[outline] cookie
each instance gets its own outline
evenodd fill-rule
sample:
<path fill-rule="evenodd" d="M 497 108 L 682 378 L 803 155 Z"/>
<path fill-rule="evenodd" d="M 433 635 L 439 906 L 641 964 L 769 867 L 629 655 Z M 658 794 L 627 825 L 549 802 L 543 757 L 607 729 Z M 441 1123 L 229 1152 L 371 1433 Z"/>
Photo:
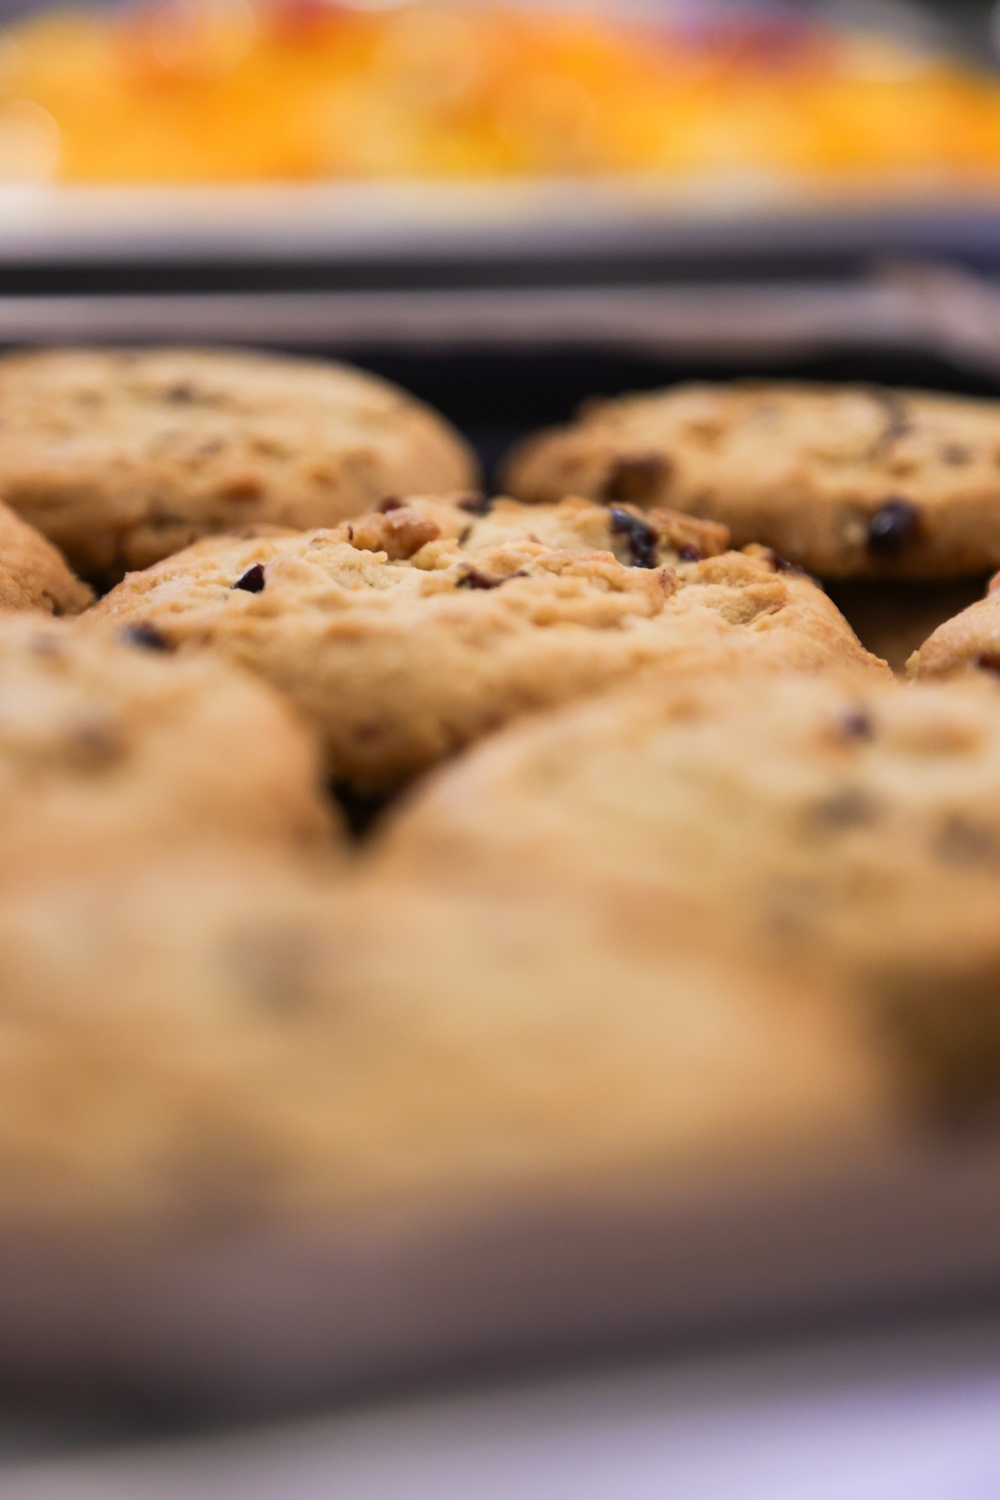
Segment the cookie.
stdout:
<path fill-rule="evenodd" d="M 276 693 L 212 656 L 172 659 L 153 629 L 106 635 L 31 615 L 0 615 L 0 881 L 6 887 L 30 878 L 75 869 L 93 869 L 121 859 L 147 860 L 165 846 L 186 847 L 209 841 L 324 851 L 331 835 L 330 817 L 318 795 L 319 775 L 314 742 Z"/>
<path fill-rule="evenodd" d="M 0 1225 L 167 1225 L 198 1235 L 264 1225 L 353 1223 L 367 1209 L 490 1206 L 528 1192 L 681 1184 L 783 1169 L 818 1172 L 825 1161 L 864 1152 L 885 1129 L 891 1094 L 880 1060 L 854 1018 L 824 995 L 806 995 L 787 978 L 730 961 L 679 930 L 670 949 L 629 948 L 580 909 L 446 895 L 378 881 L 331 888 L 264 865 L 165 867 L 22 894 L 0 909 Z"/>
<path fill-rule="evenodd" d="M 788 571 L 771 553 L 723 554 L 683 568 L 624 566 L 610 552 L 571 551 L 520 538 L 469 553 L 427 510 L 391 502 L 389 508 L 338 529 L 300 534 L 213 538 L 123 581 L 87 618 L 156 628 L 173 646 L 212 647 L 284 690 L 324 738 L 331 774 L 362 789 L 389 789 L 519 716 L 604 689 L 640 669 L 698 662 L 721 671 L 752 656 L 779 670 L 839 662 L 879 674 L 885 668 L 865 653 L 835 607 L 809 579 Z"/>
<path fill-rule="evenodd" d="M 991 581 L 984 598 L 977 600 L 938 627 L 909 659 L 908 670 L 912 675 L 921 678 L 943 678 L 976 669 L 995 675 L 1000 671 L 1000 574 Z"/>
<path fill-rule="evenodd" d="M 0 610 L 30 610 L 58 616 L 77 614 L 88 606 L 93 597 L 89 588 L 73 576 L 59 551 L 32 527 L 28 525 L 6 506 L 0 503 Z"/>
<path fill-rule="evenodd" d="M 0 491 L 15 510 L 52 540 L 83 576 L 107 582 L 157 561 L 205 536 L 257 521 L 301 528 L 332 525 L 401 490 L 447 491 L 475 484 L 476 462 L 460 437 L 435 413 L 398 389 L 350 366 L 236 350 L 165 348 L 144 350 L 64 349 L 15 354 L 0 359 Z"/>
<path fill-rule="evenodd" d="M 680 914 L 695 927 L 707 920 L 780 967 L 794 961 L 813 965 L 817 977 L 841 974 L 848 989 L 895 994 L 996 994 L 1000 978 L 1000 682 L 911 686 L 831 673 L 807 677 L 747 673 L 740 678 L 653 678 L 510 731 L 438 775 L 388 825 L 377 850 L 378 868 L 421 884 L 536 892 L 580 889 L 604 912 L 641 909 L 668 922 Z"/>
<path fill-rule="evenodd" d="M 688 386 L 589 405 L 574 424 L 530 438 L 509 460 L 503 484 L 523 502 L 551 502 L 571 493 L 613 504 L 664 505 L 729 526 L 735 545 L 762 542 L 817 575 L 832 578 L 886 577 L 940 579 L 987 572 L 1000 566 L 1000 403 L 874 387 L 749 382 L 725 386 Z"/>

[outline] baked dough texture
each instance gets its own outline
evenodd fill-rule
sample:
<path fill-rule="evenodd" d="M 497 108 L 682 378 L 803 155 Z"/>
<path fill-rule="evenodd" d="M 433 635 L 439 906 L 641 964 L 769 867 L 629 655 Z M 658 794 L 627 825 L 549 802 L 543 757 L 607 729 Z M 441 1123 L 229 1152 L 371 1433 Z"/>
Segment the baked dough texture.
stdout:
<path fill-rule="evenodd" d="M 186 348 L 119 350 L 82 348 L 21 352 L 0 359 L 0 491 L 11 506 L 59 546 L 82 576 L 107 583 L 182 549 L 200 537 L 257 521 L 302 529 L 333 524 L 403 490 L 446 491 L 475 485 L 476 462 L 458 434 L 438 415 L 394 386 L 346 365 L 245 351 Z"/>
<path fill-rule="evenodd" d="M 73 575 L 57 548 L 0 501 L 0 610 L 30 610 L 58 616 L 77 614 L 91 604 L 93 596 L 90 589 Z"/>
<path fill-rule="evenodd" d="M 294 851 L 324 851 L 331 835 L 331 818 L 320 799 L 318 759 L 313 739 L 275 692 L 210 655 L 179 660 L 162 653 L 155 636 L 87 633 L 68 623 L 12 614 L 0 617 L 0 885 L 8 890 L 27 880 L 155 857 L 163 847 L 187 848 L 216 841 Z"/>
<path fill-rule="evenodd" d="M 670 917 L 684 911 L 695 929 L 710 919 L 748 949 L 766 952 L 774 969 L 803 961 L 818 978 L 840 975 L 847 991 L 955 1002 L 955 1055 L 961 1055 L 959 998 L 974 996 L 981 1015 L 994 1013 L 1000 969 L 1000 683 L 988 679 L 963 683 L 906 685 L 832 673 L 808 677 L 744 674 L 740 680 L 693 676 L 652 679 L 511 730 L 434 777 L 388 824 L 375 855 L 378 869 L 427 884 L 547 894 L 577 888 L 602 911 L 639 908 Z M 981 1065 L 1000 1078 L 998 1047 L 984 1044 Z"/>
<path fill-rule="evenodd" d="M 252 862 L 178 870 L 152 863 L 129 875 L 25 893 L 0 907 L 0 1209 L 5 1224 L 166 1224 L 192 1234 L 258 1222 L 342 1224 L 371 1207 L 426 1211 L 451 1199 L 461 1206 L 583 1186 L 625 1191 L 630 1178 L 665 1192 L 730 1171 L 745 1188 L 748 1171 L 773 1172 L 865 1151 L 887 1115 L 893 1089 L 869 1040 L 845 1009 L 679 938 L 672 952 L 643 953 L 642 931 L 602 930 L 587 912 L 447 895 L 379 882 L 333 887 Z"/>
<path fill-rule="evenodd" d="M 467 549 L 453 531 L 454 506 L 436 519 L 426 505 L 392 502 L 390 508 L 332 530 L 290 535 L 259 534 L 212 538 L 125 580 L 90 613 L 92 621 L 153 625 L 173 646 L 212 648 L 262 676 L 288 695 L 323 738 L 332 775 L 362 788 L 390 788 L 524 714 L 603 690 L 640 670 L 698 663 L 721 672 L 758 659 L 774 670 L 815 669 L 833 662 L 880 676 L 886 668 L 865 652 L 824 592 L 763 549 L 723 554 L 678 566 L 625 566 L 609 551 L 556 548 L 523 537 L 508 519 L 506 542 Z M 550 524 L 565 530 L 573 506 Z"/>
<path fill-rule="evenodd" d="M 699 520 L 662 507 L 645 511 L 631 504 L 608 506 L 571 495 L 553 503 L 528 506 L 508 497 L 470 494 L 443 497 L 412 496 L 400 503 L 439 524 L 440 535 L 457 540 L 465 553 L 473 555 L 513 542 L 532 542 L 552 549 L 580 552 L 607 551 L 625 566 L 652 567 L 667 564 L 678 566 L 726 552 L 731 539 L 727 526 Z"/>
<path fill-rule="evenodd" d="M 614 504 L 664 505 L 729 526 L 735 546 L 762 542 L 820 577 L 881 577 L 938 579 L 988 572 L 1000 565 L 1000 402 L 865 386 L 831 386 L 757 381 L 726 385 L 692 385 L 589 404 L 573 424 L 532 437 L 510 456 L 503 482 L 511 494 L 526 502 L 551 502 L 571 493 Z"/>

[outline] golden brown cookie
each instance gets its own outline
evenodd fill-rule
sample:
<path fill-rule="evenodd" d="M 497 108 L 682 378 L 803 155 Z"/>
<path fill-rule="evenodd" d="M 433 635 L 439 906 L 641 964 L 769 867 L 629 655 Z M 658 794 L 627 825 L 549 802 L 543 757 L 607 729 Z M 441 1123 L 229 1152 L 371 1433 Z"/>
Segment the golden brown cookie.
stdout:
<path fill-rule="evenodd" d="M 0 360 L 0 491 L 16 510 L 60 547 L 82 575 L 107 581 L 157 561 L 205 535 L 259 522 L 303 528 L 334 524 L 401 490 L 447 491 L 475 484 L 476 462 L 459 436 L 435 413 L 398 389 L 350 366 L 239 350 L 164 348 L 143 350 L 55 349 L 8 355 Z"/>
<path fill-rule="evenodd" d="M 331 835 L 330 816 L 320 798 L 318 757 L 311 737 L 275 692 L 214 657 L 171 658 L 155 631 L 83 632 L 76 626 L 28 615 L 0 615 L 0 880 L 7 889 L 33 877 L 155 857 L 164 846 L 185 847 L 216 841 L 298 850 L 324 850 Z"/>
<path fill-rule="evenodd" d="M 88 606 L 93 597 L 89 588 L 74 577 L 58 550 L 32 527 L 28 525 L 4 504 L 0 503 L 0 609 L 30 610 L 58 616 L 77 614 Z"/>
<path fill-rule="evenodd" d="M 663 505 L 729 526 L 736 546 L 757 541 L 822 577 L 944 578 L 987 572 L 1000 565 L 1000 403 L 874 387 L 748 382 L 733 385 L 687 386 L 588 405 L 574 424 L 530 438 L 510 458 L 503 483 L 509 492 L 525 502 L 551 502 L 571 493 L 613 504 Z"/>
<path fill-rule="evenodd" d="M 820 976 L 842 975 L 848 988 L 896 994 L 976 994 L 986 1007 L 1000 985 L 1000 682 L 906 685 L 832 673 L 808 677 L 747 672 L 741 678 L 649 677 L 620 691 L 512 729 L 438 775 L 390 821 L 376 855 L 378 867 L 421 883 L 533 893 L 580 890 L 604 913 L 646 911 L 651 927 L 662 917 L 667 938 L 679 912 L 696 928 L 708 919 L 777 965 L 806 962 Z M 1000 1025 L 995 1046 L 983 1065 L 1000 1058 Z"/>
<path fill-rule="evenodd" d="M 895 1085 L 876 1046 L 848 1008 L 795 988 L 792 980 L 732 961 L 678 929 L 672 947 L 649 950 L 639 929 L 631 945 L 578 908 L 446 895 L 377 882 L 331 888 L 254 862 L 159 867 L 23 894 L 0 906 L 0 1225 L 123 1221 L 194 1229 L 295 1221 L 346 1222 L 368 1208 L 428 1208 L 449 1198 L 464 1206 L 583 1185 L 669 1189 L 693 1179 L 702 1188 L 718 1174 L 812 1170 L 867 1150 L 888 1116 Z"/>
<path fill-rule="evenodd" d="M 449 532 L 453 507 L 437 521 L 424 507 L 391 506 L 333 531 L 209 539 L 121 583 L 87 618 L 153 626 L 174 646 L 213 647 L 283 690 L 322 734 L 333 775 L 364 789 L 390 788 L 517 717 L 601 690 L 644 668 L 700 664 L 722 671 L 751 657 L 779 670 L 839 663 L 879 674 L 886 669 L 867 654 L 822 590 L 766 552 L 728 553 L 680 566 L 624 566 L 610 551 L 558 550 L 513 534 L 509 542 L 469 552 Z"/>
<path fill-rule="evenodd" d="M 942 678 L 978 668 L 995 675 L 1000 671 L 1000 574 L 991 581 L 985 597 L 976 601 L 937 628 L 913 655 L 908 664 L 910 674 L 921 678 Z"/>

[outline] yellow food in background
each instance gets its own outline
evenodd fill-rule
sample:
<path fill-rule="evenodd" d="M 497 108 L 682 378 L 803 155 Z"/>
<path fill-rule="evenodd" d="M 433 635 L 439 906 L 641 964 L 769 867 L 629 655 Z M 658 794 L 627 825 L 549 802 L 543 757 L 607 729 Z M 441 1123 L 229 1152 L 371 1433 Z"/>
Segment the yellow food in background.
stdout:
<path fill-rule="evenodd" d="M 0 33 L 0 178 L 92 182 L 177 183 L 336 178 L 441 177 L 643 172 L 680 177 L 719 172 L 777 173 L 856 181 L 886 176 L 940 188 L 1000 182 L 1000 86 L 938 58 L 916 55 L 888 43 L 807 26 L 744 21 L 702 32 L 567 13 L 423 4 L 364 11 L 313 0 L 171 0 L 167 4 L 104 15 L 82 12 L 41 15 Z"/>

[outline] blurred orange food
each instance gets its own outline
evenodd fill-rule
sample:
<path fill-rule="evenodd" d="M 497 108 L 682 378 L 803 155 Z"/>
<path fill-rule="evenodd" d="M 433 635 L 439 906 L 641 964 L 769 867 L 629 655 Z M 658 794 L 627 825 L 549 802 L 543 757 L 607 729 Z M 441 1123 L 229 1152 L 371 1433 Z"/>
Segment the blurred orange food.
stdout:
<path fill-rule="evenodd" d="M 891 43 L 785 19 L 749 18 L 698 27 L 539 9 L 423 3 L 361 8 L 309 0 L 169 0 L 163 4 L 102 16 L 85 12 L 46 13 L 0 33 L 0 178 L 141 183 L 644 172 L 680 178 L 732 172 L 860 181 L 891 178 L 918 186 L 957 187 L 1000 181 L 1000 85 L 939 58 L 915 53 Z"/>

